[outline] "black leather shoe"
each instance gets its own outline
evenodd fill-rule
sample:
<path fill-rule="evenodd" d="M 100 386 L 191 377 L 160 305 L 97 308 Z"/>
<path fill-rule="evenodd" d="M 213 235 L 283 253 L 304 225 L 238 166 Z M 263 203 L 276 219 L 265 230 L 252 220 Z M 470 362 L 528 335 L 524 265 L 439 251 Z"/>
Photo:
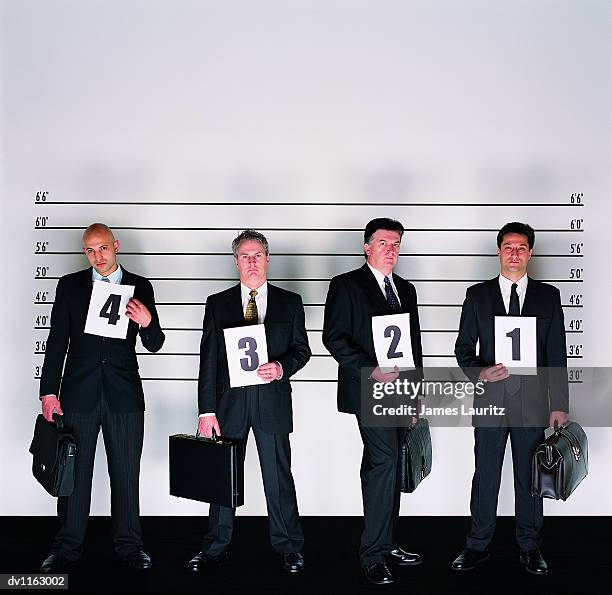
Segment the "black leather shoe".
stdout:
<path fill-rule="evenodd" d="M 187 563 L 186 570 L 193 572 L 208 572 L 220 566 L 227 561 L 228 558 L 227 551 L 217 556 L 211 555 L 204 552 L 200 551 Z"/>
<path fill-rule="evenodd" d="M 281 565 L 284 570 L 289 573 L 298 573 L 303 571 L 305 567 L 305 562 L 302 554 L 298 552 L 298 553 L 281 554 Z"/>
<path fill-rule="evenodd" d="M 382 585 L 393 584 L 395 581 L 386 563 L 384 562 L 376 562 L 369 564 L 365 564 L 361 566 L 362 571 L 367 581 L 373 584 Z"/>
<path fill-rule="evenodd" d="M 521 550 L 520 559 L 524 566 L 527 572 L 536 575 L 544 575 L 548 574 L 548 567 L 539 550 L 533 550 L 526 552 Z"/>
<path fill-rule="evenodd" d="M 489 559 L 489 553 L 486 551 L 479 551 L 466 548 L 461 553 L 453 562 L 451 568 L 458 571 L 465 571 L 474 569 L 479 564 Z"/>
<path fill-rule="evenodd" d="M 406 552 L 401 548 L 398 547 L 390 551 L 388 555 L 388 562 L 395 565 L 402 566 L 415 566 L 422 563 L 422 559 L 419 554 Z"/>
<path fill-rule="evenodd" d="M 152 564 L 151 558 L 142 550 L 132 552 L 125 557 L 120 560 L 128 566 L 133 569 L 139 570 L 143 570 L 151 568 Z"/>
<path fill-rule="evenodd" d="M 58 573 L 66 569 L 71 563 L 71 561 L 60 554 L 56 554 L 51 553 L 47 557 L 42 563 L 40 567 L 40 573 Z"/>

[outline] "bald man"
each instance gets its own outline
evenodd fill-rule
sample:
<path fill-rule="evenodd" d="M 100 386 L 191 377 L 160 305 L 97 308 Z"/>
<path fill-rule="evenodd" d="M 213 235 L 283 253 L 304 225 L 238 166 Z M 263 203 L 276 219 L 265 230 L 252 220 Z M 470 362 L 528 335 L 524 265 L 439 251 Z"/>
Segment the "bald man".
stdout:
<path fill-rule="evenodd" d="M 153 288 L 147 279 L 129 272 L 117 263 L 119 244 L 109 227 L 101 223 L 89 225 L 83 235 L 83 250 L 91 266 L 87 269 L 63 276 L 57 285 L 40 384 L 43 415 L 50 422 L 54 412 L 59 413 L 77 441 L 74 490 L 71 496 L 58 498 L 57 506 L 60 526 L 47 557 L 39 568 L 41 572 L 60 572 L 81 557 L 89 513 L 94 459 L 98 433 L 102 429 L 111 484 L 111 510 L 114 547 L 117 557 L 133 569 L 148 569 L 152 560 L 143 550 L 139 512 L 139 474 L 144 428 L 144 397 L 135 350 L 137 334 L 147 351 L 158 352 L 165 340 L 155 307 Z M 129 300 L 125 314 L 129 321 L 126 339 L 110 338 L 84 332 L 93 285 L 96 280 L 110 283 L 135 286 L 134 297 Z"/>

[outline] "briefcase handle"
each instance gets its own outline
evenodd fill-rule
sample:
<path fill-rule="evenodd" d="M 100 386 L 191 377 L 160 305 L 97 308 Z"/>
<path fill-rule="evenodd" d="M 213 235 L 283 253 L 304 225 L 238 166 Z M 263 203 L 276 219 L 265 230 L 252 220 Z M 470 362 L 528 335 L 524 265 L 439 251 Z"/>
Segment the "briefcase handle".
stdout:
<path fill-rule="evenodd" d="M 201 436 L 198 430 L 196 430 L 195 438 L 199 440 L 207 441 L 216 442 L 218 441 L 218 437 L 214 428 L 213 427 L 211 438 L 206 438 L 208 437 Z"/>
<path fill-rule="evenodd" d="M 555 422 L 554 427 L 554 431 L 556 436 L 564 436 L 568 440 L 575 459 L 579 461 L 582 455 L 580 445 L 574 435 L 570 431 L 566 429 L 569 424 L 565 424 L 559 427 L 558 422 Z"/>
<path fill-rule="evenodd" d="M 52 416 L 58 429 L 63 429 L 64 427 L 63 421 L 61 416 L 57 413 L 53 412 Z"/>

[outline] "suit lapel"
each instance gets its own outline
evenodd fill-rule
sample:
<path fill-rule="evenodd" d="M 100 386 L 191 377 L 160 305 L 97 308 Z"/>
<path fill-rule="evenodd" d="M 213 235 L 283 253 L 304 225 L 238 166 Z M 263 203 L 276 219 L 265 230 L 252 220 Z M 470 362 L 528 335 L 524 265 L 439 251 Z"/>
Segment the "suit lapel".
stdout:
<path fill-rule="evenodd" d="M 537 290 L 536 283 L 529 277 L 528 280 L 525 296 L 521 313 L 522 316 L 536 316 L 535 304 L 537 297 Z"/>
<path fill-rule="evenodd" d="M 398 296 L 400 301 L 401 309 L 402 313 L 406 313 L 410 311 L 410 295 L 403 289 L 406 288 L 407 290 L 408 285 L 403 283 L 404 280 L 396 274 L 393 274 L 393 280 L 396 288 L 399 295 Z"/>
<path fill-rule="evenodd" d="M 361 285 L 369 301 L 374 307 L 376 310 L 380 310 L 386 313 L 391 313 L 391 310 L 378 284 L 374 275 L 366 262 L 361 269 L 362 282 Z"/>
<path fill-rule="evenodd" d="M 123 267 L 122 268 L 122 272 L 121 285 L 135 285 L 135 283 L 133 279 L 133 275 Z"/>
<path fill-rule="evenodd" d="M 499 283 L 499 277 L 495 277 L 489 281 L 489 290 L 493 313 L 493 315 L 507 315 L 507 313 L 503 300 Z"/>
<path fill-rule="evenodd" d="M 240 284 L 238 284 L 231 288 L 227 305 L 227 320 L 230 321 L 229 325 L 223 325 L 226 326 L 241 326 L 245 324 L 244 315 L 242 304 L 241 288 Z"/>
<path fill-rule="evenodd" d="M 266 316 L 264 322 L 266 327 L 271 323 L 277 321 L 278 316 L 281 311 L 281 305 L 280 294 L 277 288 L 269 283 L 268 284 L 268 292 L 267 301 Z"/>

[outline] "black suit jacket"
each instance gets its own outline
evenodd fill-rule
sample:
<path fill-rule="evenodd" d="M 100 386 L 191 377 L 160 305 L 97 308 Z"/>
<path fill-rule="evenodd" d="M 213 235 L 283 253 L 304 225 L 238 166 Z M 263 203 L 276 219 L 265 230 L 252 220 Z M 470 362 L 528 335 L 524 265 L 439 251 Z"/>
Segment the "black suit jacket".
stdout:
<path fill-rule="evenodd" d="M 551 285 L 528 278 L 528 282 L 521 315 L 536 317 L 538 376 L 521 376 L 521 391 L 523 422 L 527 425 L 547 426 L 550 410 L 568 411 L 569 406 L 565 328 L 559 290 Z M 499 284 L 499 277 L 468 287 L 462 309 L 459 332 L 455 346 L 455 355 L 464 372 L 472 381 L 476 382 L 481 369 L 495 364 L 494 316 L 507 316 Z M 477 406 L 497 405 L 504 406 L 504 381 L 486 384 L 484 396 L 474 398 Z M 485 419 L 475 416 L 474 423 L 479 426 Z M 477 340 L 479 344 L 478 354 L 476 350 Z"/>
<path fill-rule="evenodd" d="M 326 300 L 324 318 L 323 343 L 339 365 L 337 395 L 339 411 L 361 415 L 361 368 L 375 368 L 377 363 L 372 333 L 371 320 L 373 316 L 393 314 L 372 272 L 366 263 L 360 268 L 335 277 L 331 280 Z M 407 377 L 414 380 L 422 379 L 423 360 L 416 290 L 412 284 L 397 275 L 393 274 L 393 281 L 398 291 L 403 313 L 410 313 L 411 343 L 416 371 L 408 373 Z"/>
<path fill-rule="evenodd" d="M 264 323 L 269 361 L 278 361 L 284 370 L 281 380 L 262 385 L 256 385 L 259 395 L 260 428 L 266 432 L 283 434 L 292 432 L 292 411 L 290 378 L 307 363 L 311 355 L 305 327 L 305 316 L 302 301 L 299 295 L 268 283 L 267 309 Z M 206 304 L 200 350 L 200 363 L 198 385 L 198 403 L 199 413 L 213 412 L 217 415 L 222 433 L 229 436 L 236 435 L 246 414 L 246 387 L 230 388 L 230 384 L 223 329 L 245 325 L 240 288 L 239 284 L 224 291 L 209 296 Z"/>
<path fill-rule="evenodd" d="M 136 337 L 139 333 L 143 345 L 149 352 L 156 352 L 162 347 L 165 337 L 160 325 L 154 301 L 154 293 L 150 282 L 143 277 L 131 273 L 123 268 L 122 285 L 135 285 L 134 297 L 142 302 L 153 316 L 151 322 L 145 330 L 130 319 L 126 339 L 107 338 L 85 333 L 84 330 L 93 287 L 92 269 L 88 268 L 62 277 L 58 282 L 54 303 L 51 314 L 51 326 L 46 345 L 46 349 L 40 384 L 40 396 L 51 394 L 59 395 L 63 412 L 91 412 L 99 401 L 102 389 L 112 410 L 121 412 L 144 411 L 144 397 L 135 350 Z"/>

